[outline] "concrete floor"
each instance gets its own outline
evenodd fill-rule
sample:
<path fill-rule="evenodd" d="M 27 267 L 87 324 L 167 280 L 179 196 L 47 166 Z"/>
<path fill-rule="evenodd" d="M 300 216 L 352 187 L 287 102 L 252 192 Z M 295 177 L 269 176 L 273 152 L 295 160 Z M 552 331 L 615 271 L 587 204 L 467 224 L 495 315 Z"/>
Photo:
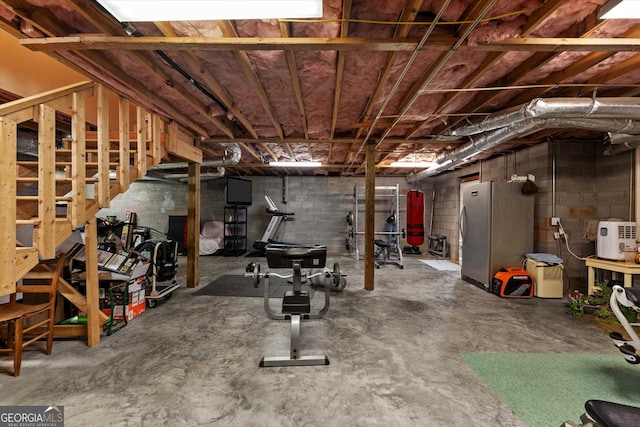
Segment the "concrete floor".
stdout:
<path fill-rule="evenodd" d="M 406 257 L 404 270 L 388 265 L 376 271 L 375 291 L 363 290 L 363 260 L 329 257 L 328 266 L 338 261 L 349 282 L 344 292 L 332 294 L 331 307 L 325 318 L 302 322 L 302 354 L 326 354 L 332 363 L 328 366 L 275 368 L 258 368 L 262 355 L 289 355 L 289 322 L 270 320 L 265 316 L 261 298 L 193 296 L 194 289 L 180 288 L 170 300 L 163 301 L 111 336 L 103 336 L 99 345 L 89 348 L 81 340 L 55 340 L 52 356 L 34 350 L 25 353 L 20 378 L 6 375 L 12 363 L 6 358 L 0 359 L 0 405 L 64 405 L 66 426 L 415 426 L 524 426 L 521 420 L 509 410 L 457 355 L 464 352 L 507 352 L 618 353 L 604 333 L 568 315 L 562 301 L 544 299 L 501 299 L 461 280 L 459 272 L 439 271 L 420 263 L 416 257 Z M 242 274 L 249 261 L 261 262 L 264 272 L 267 268 L 265 258 L 200 257 L 200 288 L 223 274 Z M 184 282 L 185 258 L 181 257 L 178 278 Z M 322 291 L 315 293 L 314 302 L 322 299 Z"/>

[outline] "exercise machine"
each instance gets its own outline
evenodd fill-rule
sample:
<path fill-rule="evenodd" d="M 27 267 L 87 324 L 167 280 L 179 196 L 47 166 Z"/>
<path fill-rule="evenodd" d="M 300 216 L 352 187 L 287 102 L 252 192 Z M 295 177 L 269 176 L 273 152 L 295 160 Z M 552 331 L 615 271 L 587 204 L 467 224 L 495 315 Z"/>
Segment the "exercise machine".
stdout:
<path fill-rule="evenodd" d="M 610 301 L 610 307 L 613 312 L 624 329 L 631 339 L 626 341 L 621 334 L 617 332 L 610 333 L 610 338 L 614 341 L 614 345 L 623 353 L 626 360 L 632 364 L 640 364 L 640 356 L 637 352 L 640 348 L 640 340 L 632 325 L 621 310 L 620 305 L 630 308 L 640 313 L 640 289 L 634 288 L 625 288 L 618 285 L 613 285 Z"/>
<path fill-rule="evenodd" d="M 260 281 L 264 278 L 264 308 L 268 318 L 276 320 L 290 320 L 290 353 L 288 357 L 278 356 L 266 356 L 261 359 L 259 367 L 330 365 L 329 358 L 324 355 L 300 355 L 300 347 L 301 323 L 302 319 L 315 319 L 322 318 L 328 311 L 330 303 L 330 290 L 332 285 L 339 286 L 341 279 L 339 264 L 335 263 L 332 271 L 321 271 L 306 276 L 307 280 L 320 275 L 325 276 L 324 296 L 324 304 L 320 310 L 311 311 L 311 299 L 307 290 L 302 290 L 303 275 L 302 268 L 316 268 L 323 269 L 326 264 L 326 246 L 320 245 L 285 245 L 271 244 L 266 247 L 266 255 L 269 268 L 290 268 L 294 271 L 290 274 L 280 274 L 272 272 L 261 273 L 260 264 L 251 263 L 247 266 L 246 275 L 253 278 L 253 287 L 259 287 Z M 278 312 L 271 308 L 269 300 L 269 282 L 271 276 L 286 279 L 292 279 L 292 290 L 286 290 L 282 302 L 282 309 Z"/>
<path fill-rule="evenodd" d="M 580 418 L 582 424 L 579 425 L 570 421 L 563 423 L 561 427 L 628 427 L 638 425 L 640 418 L 640 408 L 628 405 L 594 399 L 588 400 L 585 404 L 585 412 Z"/>
<path fill-rule="evenodd" d="M 288 212 L 280 211 L 275 203 L 270 196 L 266 195 L 264 196 L 268 206 L 266 210 L 272 217 L 265 231 L 261 240 L 254 242 L 254 249 L 260 251 L 264 251 L 267 245 L 273 243 L 284 243 L 278 241 L 280 226 L 283 220 L 286 220 L 290 217 L 295 215 L 295 212 Z M 292 243 L 287 245 L 293 245 Z"/>
<path fill-rule="evenodd" d="M 377 239 L 373 240 L 376 247 L 374 266 L 379 269 L 382 264 L 392 264 L 397 266 L 401 269 L 403 269 L 403 263 L 402 252 L 399 246 L 399 236 L 397 233 L 397 225 L 395 215 L 392 215 L 387 218 L 384 230 L 387 236 L 387 240 Z"/>
<path fill-rule="evenodd" d="M 156 308 L 158 300 L 171 298 L 173 292 L 180 288 L 181 284 L 175 278 L 178 266 L 178 243 L 172 240 L 153 239 L 145 240 L 143 236 L 143 241 L 137 245 L 133 251 L 148 261 L 150 265 L 145 278 L 145 297 L 147 308 Z M 154 231 L 156 235 L 160 232 Z"/>
<path fill-rule="evenodd" d="M 585 413 L 580 417 L 581 425 L 567 421 L 560 427 L 626 427 L 640 425 L 640 407 L 633 406 L 612 402 L 592 399 L 585 402 Z M 628 363 L 635 364 L 640 364 L 640 356 L 637 352 L 640 347 L 640 340 L 629 321 L 624 314 L 620 306 L 627 307 L 640 312 L 640 289 L 634 288 L 625 288 L 615 284 L 612 289 L 612 294 L 610 300 L 610 307 L 631 339 L 626 341 L 620 333 L 612 332 L 610 336 L 616 346 L 624 355 Z"/>

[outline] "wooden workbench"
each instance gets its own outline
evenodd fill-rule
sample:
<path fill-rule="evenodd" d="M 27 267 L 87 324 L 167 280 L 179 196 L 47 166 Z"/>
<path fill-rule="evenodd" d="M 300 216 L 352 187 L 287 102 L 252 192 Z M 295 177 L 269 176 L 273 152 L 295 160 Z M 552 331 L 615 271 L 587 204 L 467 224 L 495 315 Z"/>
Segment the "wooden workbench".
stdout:
<path fill-rule="evenodd" d="M 640 274 L 640 265 L 632 262 L 615 261 L 596 258 L 586 258 L 585 263 L 588 268 L 588 287 L 587 292 L 589 296 L 596 290 L 595 275 L 595 268 L 623 274 L 624 278 L 624 287 L 632 287 L 632 279 L 634 274 Z"/>

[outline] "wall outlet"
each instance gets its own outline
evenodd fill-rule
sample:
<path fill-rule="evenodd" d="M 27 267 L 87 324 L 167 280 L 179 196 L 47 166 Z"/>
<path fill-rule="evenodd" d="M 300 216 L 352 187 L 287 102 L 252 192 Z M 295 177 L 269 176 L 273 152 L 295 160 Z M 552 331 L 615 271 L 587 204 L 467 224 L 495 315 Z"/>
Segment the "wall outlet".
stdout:
<path fill-rule="evenodd" d="M 551 217 L 551 225 L 554 226 L 558 226 L 560 222 L 560 218 L 558 217 Z"/>
<path fill-rule="evenodd" d="M 560 233 L 558 232 L 554 232 L 554 237 L 556 240 L 560 238 Z"/>

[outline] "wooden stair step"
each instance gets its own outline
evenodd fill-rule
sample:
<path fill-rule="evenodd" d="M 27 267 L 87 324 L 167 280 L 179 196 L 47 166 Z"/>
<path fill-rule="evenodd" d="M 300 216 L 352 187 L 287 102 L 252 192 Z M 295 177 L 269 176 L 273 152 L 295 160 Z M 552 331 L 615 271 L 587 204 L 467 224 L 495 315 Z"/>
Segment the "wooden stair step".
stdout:
<path fill-rule="evenodd" d="M 23 279 L 31 280 L 35 280 L 52 279 L 54 274 L 54 271 L 34 271 L 32 270 L 25 275 L 24 274 Z"/>
<path fill-rule="evenodd" d="M 37 201 L 39 200 L 39 196 L 35 195 L 36 196 L 16 196 L 17 201 L 18 200 L 25 201 Z M 58 202 L 69 202 L 73 201 L 73 197 L 63 196 L 56 196 L 55 199 Z"/>

